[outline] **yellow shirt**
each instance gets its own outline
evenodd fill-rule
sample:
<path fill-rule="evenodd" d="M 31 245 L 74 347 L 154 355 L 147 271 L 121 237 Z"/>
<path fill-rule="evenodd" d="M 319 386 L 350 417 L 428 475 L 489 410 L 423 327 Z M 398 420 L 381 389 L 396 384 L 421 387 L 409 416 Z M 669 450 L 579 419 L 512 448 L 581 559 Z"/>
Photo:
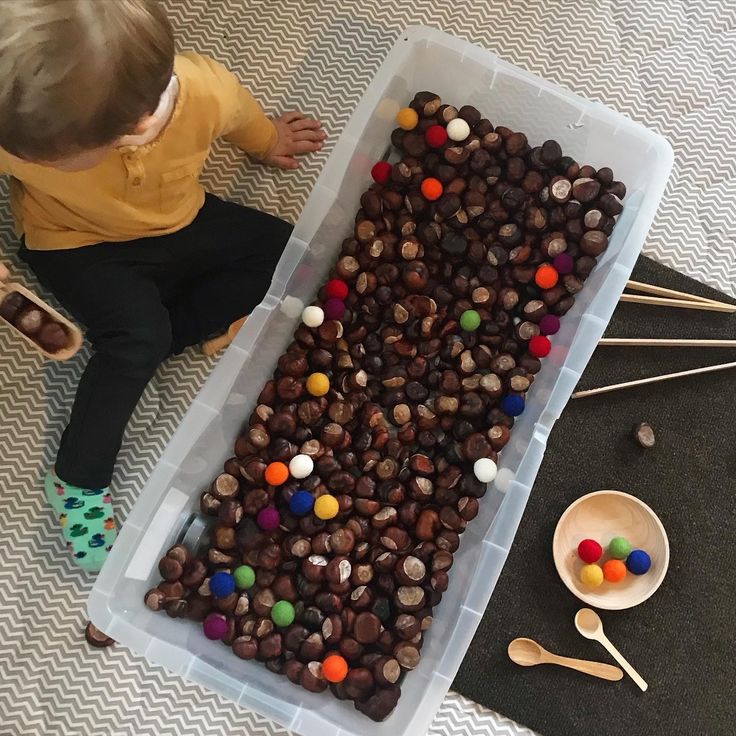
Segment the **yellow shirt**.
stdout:
<path fill-rule="evenodd" d="M 11 202 L 19 234 L 24 233 L 27 247 L 34 250 L 70 249 L 105 241 L 123 241 L 175 232 L 191 222 L 203 204 L 204 190 L 198 179 L 214 140 L 221 136 L 255 157 L 263 157 L 276 142 L 276 130 L 252 95 L 240 85 L 236 77 L 217 62 L 193 52 L 176 56 L 174 69 L 179 81 L 179 94 L 169 123 L 155 140 L 143 146 L 128 146 L 115 149 L 95 168 L 78 172 L 65 172 L 21 160 L 0 149 L 0 172 L 11 174 Z"/>

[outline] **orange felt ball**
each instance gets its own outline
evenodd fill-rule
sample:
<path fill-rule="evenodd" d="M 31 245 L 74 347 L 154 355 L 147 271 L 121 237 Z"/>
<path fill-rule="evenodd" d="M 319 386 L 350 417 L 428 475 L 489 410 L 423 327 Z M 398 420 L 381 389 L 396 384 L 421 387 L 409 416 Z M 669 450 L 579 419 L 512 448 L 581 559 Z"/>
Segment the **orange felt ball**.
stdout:
<path fill-rule="evenodd" d="M 611 559 L 604 563 L 603 568 L 603 574 L 606 581 L 613 583 L 618 583 L 626 577 L 627 571 L 625 563 L 623 561 L 616 559 Z"/>
<path fill-rule="evenodd" d="M 289 476 L 289 471 L 287 465 L 281 462 L 272 462 L 267 467 L 264 475 L 266 482 L 270 485 L 276 486 L 281 485 L 286 482 Z"/>
<path fill-rule="evenodd" d="M 438 179 L 431 177 L 423 179 L 421 186 L 421 194 L 428 200 L 433 201 L 438 199 L 443 194 L 443 185 Z"/>
<path fill-rule="evenodd" d="M 535 276 L 535 281 L 538 286 L 543 289 L 549 289 L 553 287 L 557 284 L 559 277 L 557 270 L 552 266 L 548 264 L 542 264 L 537 270 Z"/>
<path fill-rule="evenodd" d="M 326 680 L 333 683 L 338 683 L 343 681 L 346 677 L 348 673 L 348 665 L 346 660 L 340 655 L 330 655 L 323 661 L 322 666 L 323 674 Z"/>
<path fill-rule="evenodd" d="M 407 131 L 414 129 L 417 125 L 419 120 L 418 114 L 414 109 L 407 107 L 400 110 L 396 117 L 396 121 L 400 128 Z"/>

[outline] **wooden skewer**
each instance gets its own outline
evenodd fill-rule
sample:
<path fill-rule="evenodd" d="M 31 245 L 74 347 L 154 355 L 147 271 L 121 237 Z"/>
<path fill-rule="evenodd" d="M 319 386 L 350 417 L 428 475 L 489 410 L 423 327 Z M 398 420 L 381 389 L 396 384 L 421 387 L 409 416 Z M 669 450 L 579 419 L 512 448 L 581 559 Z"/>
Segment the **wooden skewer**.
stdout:
<path fill-rule="evenodd" d="M 736 340 L 728 339 L 670 339 L 628 338 L 602 338 L 597 345 L 602 346 L 629 346 L 674 347 L 708 347 L 721 348 L 736 347 Z"/>
<path fill-rule="evenodd" d="M 723 304 L 724 302 L 694 295 L 688 293 L 649 284 L 633 280 L 629 280 L 626 285 L 627 288 L 632 290 L 664 297 L 668 297 L 688 301 L 694 301 L 708 303 Z"/>
<path fill-rule="evenodd" d="M 713 365 L 700 368 L 655 376 L 648 378 L 615 384 L 592 389 L 575 392 L 571 398 L 576 399 L 633 387 L 677 378 L 706 373 L 730 369 L 736 367 L 736 362 L 732 362 L 721 364 Z"/>
<path fill-rule="evenodd" d="M 625 302 L 667 307 L 671 307 L 713 311 L 728 313 L 736 313 L 736 305 L 716 302 L 710 303 L 695 301 L 686 301 L 681 299 L 667 298 L 663 298 L 652 296 L 646 296 L 623 293 L 620 298 L 620 302 Z"/>

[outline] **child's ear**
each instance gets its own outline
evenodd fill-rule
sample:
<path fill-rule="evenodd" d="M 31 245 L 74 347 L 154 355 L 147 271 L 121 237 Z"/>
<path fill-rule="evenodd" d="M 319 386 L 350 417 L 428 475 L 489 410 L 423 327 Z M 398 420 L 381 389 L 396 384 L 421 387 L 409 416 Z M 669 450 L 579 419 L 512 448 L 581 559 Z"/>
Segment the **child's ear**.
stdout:
<path fill-rule="evenodd" d="M 146 133 L 155 123 L 156 119 L 154 115 L 146 115 L 140 119 L 133 129 L 131 135 L 142 135 Z"/>

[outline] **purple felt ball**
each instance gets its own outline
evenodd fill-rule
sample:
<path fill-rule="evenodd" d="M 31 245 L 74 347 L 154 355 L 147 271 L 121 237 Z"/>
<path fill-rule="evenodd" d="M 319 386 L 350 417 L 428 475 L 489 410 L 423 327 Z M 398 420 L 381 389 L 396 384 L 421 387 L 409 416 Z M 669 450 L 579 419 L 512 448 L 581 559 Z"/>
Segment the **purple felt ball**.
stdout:
<path fill-rule="evenodd" d="M 280 526 L 280 515 L 277 509 L 273 507 L 266 507 L 259 512 L 257 516 L 257 523 L 260 528 L 265 531 L 274 531 Z"/>
<path fill-rule="evenodd" d="M 325 302 L 324 307 L 325 316 L 329 320 L 341 320 L 345 312 L 345 305 L 342 300 L 335 298 L 330 298 Z"/>
<path fill-rule="evenodd" d="M 228 630 L 227 618 L 223 615 L 218 613 L 210 613 L 205 619 L 203 623 L 203 630 L 206 637 L 212 640 L 220 640 L 224 638 Z"/>
<path fill-rule="evenodd" d="M 560 320 L 558 316 L 551 314 L 547 314 L 540 320 L 539 325 L 540 330 L 543 335 L 549 335 L 556 334 L 560 328 Z"/>
<path fill-rule="evenodd" d="M 572 273 L 574 269 L 574 259 L 569 254 L 562 252 L 553 259 L 553 265 L 554 267 L 560 275 L 564 275 Z"/>

